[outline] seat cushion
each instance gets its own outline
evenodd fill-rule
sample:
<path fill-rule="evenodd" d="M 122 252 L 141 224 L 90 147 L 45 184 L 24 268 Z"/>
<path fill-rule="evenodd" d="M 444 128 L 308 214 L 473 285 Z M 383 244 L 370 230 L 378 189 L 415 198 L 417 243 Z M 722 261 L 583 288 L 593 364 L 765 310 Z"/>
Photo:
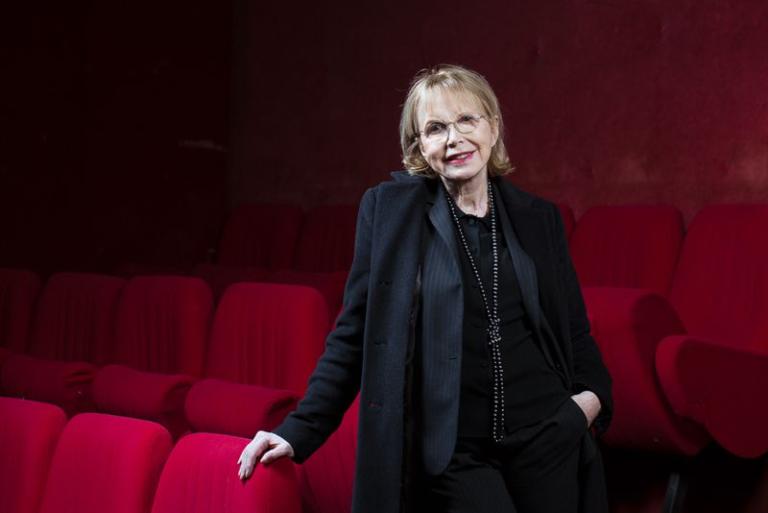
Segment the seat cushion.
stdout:
<path fill-rule="evenodd" d="M 7 513 L 37 513 L 56 444 L 66 423 L 65 413 L 59 407 L 49 404 L 13 398 L 0 397 L 0 511 Z"/>
<path fill-rule="evenodd" d="M 73 417 L 63 431 L 54 455 L 43 497 L 40 513 L 145 513 L 150 510 L 153 497 L 160 473 L 172 446 L 171 437 L 163 427 L 153 422 L 103 414 L 87 413 Z"/>

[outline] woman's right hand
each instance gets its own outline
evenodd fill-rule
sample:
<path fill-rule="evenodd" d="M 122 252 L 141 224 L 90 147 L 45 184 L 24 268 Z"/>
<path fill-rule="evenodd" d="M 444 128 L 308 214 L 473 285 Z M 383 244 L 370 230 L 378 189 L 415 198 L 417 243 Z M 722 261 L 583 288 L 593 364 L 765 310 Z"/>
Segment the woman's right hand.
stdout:
<path fill-rule="evenodd" d="M 240 479 L 244 480 L 250 477 L 257 462 L 267 464 L 282 457 L 292 457 L 294 453 L 293 449 L 289 443 L 281 437 L 273 433 L 264 431 L 259 431 L 244 449 L 237 462 L 240 466 L 238 474 Z"/>

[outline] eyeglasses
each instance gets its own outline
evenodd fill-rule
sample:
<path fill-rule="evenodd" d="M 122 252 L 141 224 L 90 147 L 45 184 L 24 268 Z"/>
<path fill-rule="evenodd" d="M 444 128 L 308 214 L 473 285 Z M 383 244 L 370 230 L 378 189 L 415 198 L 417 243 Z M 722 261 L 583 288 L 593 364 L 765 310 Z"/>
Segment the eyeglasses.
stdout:
<path fill-rule="evenodd" d="M 479 125 L 480 121 L 487 118 L 481 115 L 462 114 L 456 120 L 452 122 L 432 121 L 427 124 L 423 131 L 419 131 L 417 136 L 423 137 L 424 142 L 429 144 L 442 143 L 448 138 L 449 128 L 452 124 L 458 133 L 467 134 L 474 132 Z"/>

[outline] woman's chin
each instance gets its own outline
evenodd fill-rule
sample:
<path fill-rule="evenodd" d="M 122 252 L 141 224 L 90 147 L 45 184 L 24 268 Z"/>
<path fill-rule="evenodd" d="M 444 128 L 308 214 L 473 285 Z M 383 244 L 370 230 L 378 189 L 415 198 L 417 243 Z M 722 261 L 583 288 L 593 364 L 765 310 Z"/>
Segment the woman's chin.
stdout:
<path fill-rule="evenodd" d="M 478 169 L 474 166 L 446 166 L 440 174 L 445 179 L 454 182 L 466 182 L 475 179 L 484 179 L 485 177 L 484 168 Z"/>

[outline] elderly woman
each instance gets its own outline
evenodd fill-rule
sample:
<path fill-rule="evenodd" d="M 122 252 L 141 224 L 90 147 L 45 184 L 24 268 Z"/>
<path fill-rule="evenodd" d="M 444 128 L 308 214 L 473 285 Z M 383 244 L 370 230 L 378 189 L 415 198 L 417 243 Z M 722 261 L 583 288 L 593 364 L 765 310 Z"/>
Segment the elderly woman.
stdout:
<path fill-rule="evenodd" d="M 417 74 L 403 106 L 400 128 L 403 161 L 408 171 L 367 191 L 360 204 L 353 264 L 346 287 L 343 311 L 312 376 L 305 398 L 273 433 L 259 431 L 240 456 L 239 477 L 248 479 L 257 460 L 264 464 L 286 455 L 301 463 L 315 451 L 337 427 L 346 409 L 360 390 L 361 399 L 353 512 L 391 513 L 403 511 L 557 513 L 607 511 L 602 465 L 592 435 L 607 429 L 611 407 L 611 380 L 592 339 L 578 282 L 568 252 L 560 215 L 555 205 L 520 190 L 499 177 L 511 169 L 503 141 L 503 124 L 498 100 L 484 77 L 460 66 L 442 65 Z"/>

